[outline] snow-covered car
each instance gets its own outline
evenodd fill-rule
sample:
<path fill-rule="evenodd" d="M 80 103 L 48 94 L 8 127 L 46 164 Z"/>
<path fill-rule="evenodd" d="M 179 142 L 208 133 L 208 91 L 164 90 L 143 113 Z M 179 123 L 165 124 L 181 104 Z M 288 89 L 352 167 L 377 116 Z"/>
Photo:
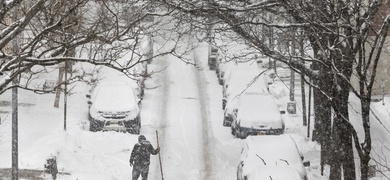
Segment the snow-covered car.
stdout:
<path fill-rule="evenodd" d="M 222 82 L 222 93 L 223 97 L 222 102 L 224 109 L 224 103 L 226 103 L 227 97 L 229 93 L 237 90 L 242 91 L 248 88 L 252 87 L 255 83 L 258 89 L 259 87 L 258 91 L 268 91 L 269 87 L 264 73 L 268 69 L 262 69 L 257 66 L 257 64 L 249 62 L 241 63 L 237 64 L 233 62 L 230 62 L 224 66 L 223 70 L 224 74 Z"/>
<path fill-rule="evenodd" d="M 229 74 L 228 73 L 233 71 L 238 65 L 238 63 L 234 62 L 230 62 L 222 61 L 218 64 L 219 68 L 218 68 L 219 70 L 217 74 L 217 77 L 220 85 L 224 85 L 225 78 L 225 74 Z"/>
<path fill-rule="evenodd" d="M 93 131 L 117 131 L 128 132 L 136 134 L 139 134 L 141 126 L 140 111 L 139 104 L 140 100 L 137 95 L 138 93 L 136 89 L 130 84 L 126 82 L 103 82 L 96 86 L 92 91 L 92 95 L 88 96 L 90 98 L 88 102 L 90 106 L 89 110 L 90 130 Z"/>
<path fill-rule="evenodd" d="M 255 180 L 262 179 L 285 180 L 307 180 L 307 173 L 305 167 L 309 165 L 309 162 L 303 162 L 304 157 L 298 149 L 297 145 L 290 135 L 285 134 L 281 135 L 253 136 L 248 137 L 245 141 L 242 151 L 241 150 L 240 162 L 237 169 L 237 180 Z"/>
<path fill-rule="evenodd" d="M 221 60 L 220 61 L 218 65 L 217 64 L 218 68 L 217 67 L 218 71 L 216 71 L 218 80 L 218 83 L 221 85 L 223 85 L 224 76 L 226 67 L 230 64 L 232 63 L 225 62 Z"/>
<path fill-rule="evenodd" d="M 240 86 L 234 87 L 230 87 L 226 92 L 225 97 L 222 98 L 222 108 L 224 109 L 224 113 L 223 126 L 231 126 L 231 124 L 233 120 L 233 114 L 238 111 L 236 110 L 238 109 L 237 105 L 241 96 L 245 96 L 247 94 L 269 93 L 268 86 L 262 79 L 262 75 L 256 80 L 254 79 L 250 80 L 255 82 L 250 82 L 240 81 L 245 83 Z"/>
<path fill-rule="evenodd" d="M 280 111 L 272 95 L 263 93 L 246 93 L 245 96 L 241 96 L 237 106 L 236 105 L 237 110 L 232 114 L 233 121 L 231 125 L 231 131 L 234 136 L 243 139 L 250 135 L 274 135 L 283 134 L 285 129 L 285 125 L 284 120 L 281 114 L 285 114 L 285 111 Z"/>
<path fill-rule="evenodd" d="M 222 103 L 222 107 L 225 111 L 224 112 L 223 126 L 231 126 L 231 124 L 233 120 L 233 114 L 238 111 L 237 110 L 237 104 L 239 97 L 246 94 L 269 93 L 269 87 L 267 83 L 264 75 L 259 75 L 261 76 L 255 77 L 249 76 L 248 80 L 244 81 L 245 74 L 241 76 L 237 76 L 236 81 L 238 82 L 232 84 L 236 85 L 235 87 L 231 87 L 226 90 L 224 96 L 223 94 Z"/>
<path fill-rule="evenodd" d="M 239 96 L 234 97 L 230 96 L 232 99 L 228 101 L 227 100 L 226 106 L 224 111 L 223 126 L 227 126 L 230 127 L 233 121 L 233 114 L 237 113 L 237 103 L 239 99 Z"/>
<path fill-rule="evenodd" d="M 208 65 L 210 70 L 215 70 L 217 65 L 218 65 L 219 56 L 219 52 L 218 48 L 214 47 L 215 46 L 210 46 L 209 49 L 208 61 Z"/>
<path fill-rule="evenodd" d="M 262 73 L 260 76 L 260 71 L 258 69 L 250 71 L 248 70 L 236 71 L 235 74 L 230 77 L 229 81 L 225 83 L 223 87 L 222 100 L 222 108 L 225 109 L 226 103 L 233 98 L 245 92 L 266 93 L 270 92 L 269 91 L 269 87 L 264 75 Z"/>

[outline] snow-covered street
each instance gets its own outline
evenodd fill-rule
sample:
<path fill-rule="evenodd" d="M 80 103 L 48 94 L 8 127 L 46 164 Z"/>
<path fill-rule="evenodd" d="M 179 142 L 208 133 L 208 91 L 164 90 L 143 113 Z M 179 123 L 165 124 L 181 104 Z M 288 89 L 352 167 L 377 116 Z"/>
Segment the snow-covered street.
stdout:
<path fill-rule="evenodd" d="M 160 121 L 156 121 L 160 126 L 159 130 L 162 134 L 162 140 L 161 147 L 163 148 L 161 153 L 163 166 L 164 178 L 171 179 L 236 179 L 236 172 L 235 168 L 238 164 L 241 141 L 233 138 L 230 134 L 230 129 L 223 127 L 221 119 L 222 111 L 219 103 L 210 104 L 210 99 L 214 99 L 214 102 L 221 98 L 220 86 L 212 86 L 216 92 L 209 92 L 209 84 L 213 85 L 216 83 L 209 83 L 206 77 L 205 66 L 205 62 L 199 62 L 199 69 L 192 65 L 186 64 L 179 59 L 169 55 L 167 58 L 157 62 L 157 67 L 163 68 L 167 66 L 166 70 L 157 76 L 155 82 L 161 82 L 162 95 Z M 196 56 L 198 62 L 202 58 L 206 61 L 207 53 L 207 46 L 203 46 L 197 49 L 199 53 L 192 53 L 188 54 L 189 59 Z M 153 171 L 156 175 L 154 179 L 160 179 L 160 169 L 155 159 L 155 170 Z M 229 138 L 223 139 L 219 138 L 215 135 L 221 135 Z M 213 128 L 217 128 L 215 132 L 223 132 L 224 134 L 215 134 Z M 218 106 L 218 109 L 210 110 L 211 106 Z"/>
<path fill-rule="evenodd" d="M 161 179 L 161 168 L 165 179 L 176 180 L 196 180 L 200 179 L 211 180 L 232 180 L 237 179 L 236 173 L 242 147 L 244 140 L 235 138 L 231 135 L 230 128 L 222 126 L 223 112 L 221 107 L 222 91 L 214 71 L 209 70 L 207 66 L 207 56 L 208 48 L 207 44 L 199 44 L 194 50 L 186 54 L 186 58 L 195 60 L 196 66 L 185 63 L 176 57 L 169 55 L 157 59 L 148 66 L 149 71 L 155 72 L 152 77 L 145 82 L 147 87 L 142 104 L 141 118 L 142 123 L 141 134 L 144 134 L 154 147 L 157 147 L 156 130 L 158 131 L 161 154 L 151 157 L 151 163 L 149 175 L 150 179 Z M 19 169 L 29 169 L 42 170 L 46 159 L 52 155 L 57 157 L 59 171 L 67 174 L 60 174 L 58 180 L 76 179 L 83 180 L 122 180 L 131 179 L 131 173 L 132 169 L 129 165 L 129 159 L 132 148 L 137 141 L 138 135 L 116 132 L 88 132 L 88 105 L 85 95 L 90 87 L 80 83 L 74 89 L 74 94 L 68 98 L 68 108 L 67 131 L 63 131 L 63 106 L 57 109 L 52 106 L 55 94 L 38 95 L 23 90 L 19 90 Z M 297 116 L 283 115 L 286 122 L 286 133 L 291 135 L 307 160 L 311 161 L 311 166 L 306 168 L 309 179 L 328 179 L 326 175 L 320 176 L 319 153 L 319 145 L 306 137 L 306 127 L 301 126 L 302 120 L 299 110 Z M 0 97 L 1 106 L 0 145 L 0 168 L 11 168 L 11 114 L 10 99 L 11 95 L 10 91 Z M 280 93 L 276 100 L 282 106 L 286 106 L 287 93 Z M 114 70 L 104 69 L 103 77 L 112 78 L 119 75 Z M 277 82 L 271 87 L 274 91 L 281 92 L 285 85 Z M 49 174 L 37 174 L 42 179 L 51 179 Z M 159 155 L 162 159 L 160 168 Z M 298 95 L 296 101 L 301 101 Z"/>

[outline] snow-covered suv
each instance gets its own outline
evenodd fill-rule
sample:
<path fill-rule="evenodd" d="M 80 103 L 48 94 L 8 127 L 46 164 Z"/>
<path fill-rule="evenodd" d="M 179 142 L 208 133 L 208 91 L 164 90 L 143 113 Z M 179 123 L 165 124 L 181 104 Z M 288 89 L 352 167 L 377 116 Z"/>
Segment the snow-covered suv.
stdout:
<path fill-rule="evenodd" d="M 130 84 L 126 82 L 105 82 L 101 83 L 94 88 L 90 96 L 86 95 L 91 99 L 87 102 L 90 106 L 89 110 L 90 130 L 93 131 L 121 131 L 125 132 L 125 131 L 136 134 L 139 134 L 141 125 L 140 113 L 140 109 L 139 105 L 140 99 L 138 98 L 136 89 Z"/>

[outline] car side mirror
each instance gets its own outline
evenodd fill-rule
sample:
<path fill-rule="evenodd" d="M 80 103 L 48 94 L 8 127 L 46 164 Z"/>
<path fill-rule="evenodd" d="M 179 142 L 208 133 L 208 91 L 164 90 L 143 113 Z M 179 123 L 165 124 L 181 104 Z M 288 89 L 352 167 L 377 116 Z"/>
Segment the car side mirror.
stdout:
<path fill-rule="evenodd" d="M 310 167 L 310 161 L 304 161 L 303 163 L 304 167 Z"/>
<path fill-rule="evenodd" d="M 91 98 L 91 95 L 90 94 L 86 94 L 87 99 L 88 98 Z"/>
<path fill-rule="evenodd" d="M 90 101 L 86 102 L 90 105 L 92 105 L 92 101 Z"/>

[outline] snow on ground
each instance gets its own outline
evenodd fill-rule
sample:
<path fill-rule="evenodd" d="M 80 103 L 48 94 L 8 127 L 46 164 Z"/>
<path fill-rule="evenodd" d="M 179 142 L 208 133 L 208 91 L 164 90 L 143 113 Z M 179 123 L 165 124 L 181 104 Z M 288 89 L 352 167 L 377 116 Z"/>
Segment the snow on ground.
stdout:
<path fill-rule="evenodd" d="M 207 70 L 207 44 L 199 44 L 195 51 L 186 55 L 190 57 L 196 57 L 198 68 L 187 64 L 172 56 L 161 57 L 149 65 L 149 70 L 157 72 L 151 79 L 146 80 L 147 88 L 143 101 L 141 114 L 142 124 L 141 133 L 145 135 L 156 148 L 156 130 L 158 130 L 161 149 L 161 157 L 165 179 L 202 179 L 231 180 L 236 179 L 236 169 L 238 164 L 243 141 L 235 138 L 230 134 L 230 128 L 222 126 L 223 112 L 221 105 L 222 91 L 214 71 Z M 74 89 L 74 94 L 68 98 L 67 132 L 63 130 L 63 106 L 57 109 L 53 107 L 54 99 L 54 94 L 39 95 L 19 89 L 19 168 L 24 169 L 37 169 L 42 170 L 46 159 L 52 155 L 57 156 L 59 172 L 69 172 L 72 175 L 59 175 L 58 180 L 76 179 L 83 180 L 120 180 L 131 179 L 131 168 L 128 161 L 132 147 L 137 141 L 138 136 L 126 133 L 110 132 L 88 132 L 88 107 L 85 95 L 90 88 L 83 84 L 78 84 Z M 311 161 L 311 166 L 306 168 L 309 179 L 328 179 L 326 175 L 320 176 L 319 155 L 320 146 L 306 137 L 307 131 L 302 125 L 302 112 L 298 107 L 298 114 L 294 116 L 287 114 L 283 115 L 286 123 L 286 133 L 292 135 L 305 159 Z M 2 122 L 0 126 L 0 168 L 11 168 L 11 111 L 10 106 L 11 90 L 0 96 L 0 115 Z M 276 81 L 270 88 L 276 97 L 279 105 L 285 109 L 288 99 L 288 89 L 282 82 Z M 382 120 L 387 120 L 372 128 L 389 127 L 387 106 L 376 103 L 372 103 L 378 117 Z M 160 164 L 157 156 L 152 156 L 149 177 L 153 179 L 161 179 Z M 118 76 L 117 72 L 103 68 L 103 75 L 113 79 Z M 296 102 L 300 105 L 300 96 L 296 95 Z M 388 145 L 390 141 L 386 140 L 381 147 Z M 43 179 L 50 179 L 49 175 L 42 175 Z M 378 136 L 385 136 L 378 131 Z M 296 91 L 299 95 L 300 91 L 298 87 Z M 379 138 L 375 146 L 379 143 Z"/>

